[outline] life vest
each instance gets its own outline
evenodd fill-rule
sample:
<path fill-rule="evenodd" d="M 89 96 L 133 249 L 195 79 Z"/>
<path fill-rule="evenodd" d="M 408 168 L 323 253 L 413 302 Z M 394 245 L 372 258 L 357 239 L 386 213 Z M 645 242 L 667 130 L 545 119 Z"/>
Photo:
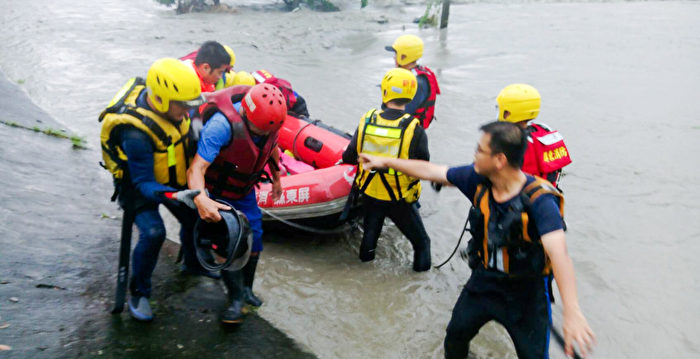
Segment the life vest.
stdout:
<path fill-rule="evenodd" d="M 229 143 L 223 147 L 214 161 L 205 172 L 205 186 L 210 193 L 230 199 L 239 199 L 250 193 L 253 187 L 260 179 L 263 174 L 266 163 L 271 161 L 271 154 L 277 143 L 277 132 L 271 134 L 263 139 L 264 143 L 260 146 L 256 145 L 251 137 L 243 119 L 233 105 L 238 99 L 242 99 L 251 86 L 240 85 L 227 88 L 216 92 L 207 97 L 208 101 L 202 113 L 202 118 L 205 124 L 215 113 L 220 112 L 226 117 L 230 124 L 233 136 Z"/>
<path fill-rule="evenodd" d="M 481 183 L 477 187 L 469 214 L 470 230 L 472 237 L 468 244 L 468 252 L 469 264 L 473 270 L 479 267 L 502 273 L 509 277 L 528 277 L 540 275 L 549 275 L 551 271 L 551 264 L 544 251 L 534 220 L 530 220 L 531 206 L 541 195 L 549 194 L 554 195 L 558 202 L 560 213 L 563 219 L 564 199 L 560 191 L 547 181 L 536 176 L 534 181 L 526 185 L 522 191 L 513 199 L 509 202 L 509 206 L 505 212 L 496 209 L 491 194 L 491 188 L 488 182 Z"/>
<path fill-rule="evenodd" d="M 409 158 L 409 150 L 416 126 L 420 125 L 419 120 L 409 114 L 404 114 L 401 118 L 394 120 L 386 120 L 374 109 L 366 113 L 360 122 L 358 129 L 357 144 L 358 153 L 363 153 L 385 157 L 407 159 Z M 360 162 L 358 175 L 356 179 L 356 184 L 364 194 L 379 200 L 396 202 L 402 200 L 411 203 L 419 199 L 421 191 L 421 185 L 418 179 L 391 169 L 367 171 Z"/>
<path fill-rule="evenodd" d="M 266 83 L 271 84 L 279 88 L 283 94 L 286 100 L 288 111 L 290 113 L 297 101 L 296 93 L 293 91 L 291 83 L 288 81 L 277 77 L 273 75 L 267 70 L 262 69 L 251 73 L 257 84 L 258 83 Z M 291 113 L 289 114 L 296 115 Z"/>
<path fill-rule="evenodd" d="M 546 178 L 550 178 L 550 174 L 560 170 L 564 167 L 572 162 L 568 151 L 561 135 L 558 131 L 553 130 L 542 124 L 531 122 L 526 129 L 528 136 L 528 145 L 525 154 L 522 168 L 523 172 L 536 176 Z M 558 175 L 557 180 L 551 181 L 557 186 Z"/>
<path fill-rule="evenodd" d="M 428 128 L 434 117 L 434 108 L 437 95 L 441 93 L 435 74 L 427 67 L 419 65 L 410 70 L 416 77 L 423 76 L 428 80 L 429 86 L 429 94 L 425 100 L 418 106 L 413 115 L 421 121 L 421 125 L 426 129 Z"/>
<path fill-rule="evenodd" d="M 117 180 L 122 180 L 128 159 L 121 147 L 121 140 L 120 131 L 127 127 L 133 127 L 143 132 L 149 136 L 153 144 L 154 150 L 154 174 L 157 182 L 179 189 L 185 188 L 187 183 L 186 176 L 186 171 L 192 158 L 194 145 L 190 133 L 190 122 L 188 118 L 176 124 L 154 112 L 136 105 L 137 98 L 145 89 L 145 81 L 141 78 L 137 77 L 129 80 L 115 96 L 104 111 L 100 114 L 99 119 L 102 124 L 100 138 L 102 150 L 103 165 L 113 176 Z"/>

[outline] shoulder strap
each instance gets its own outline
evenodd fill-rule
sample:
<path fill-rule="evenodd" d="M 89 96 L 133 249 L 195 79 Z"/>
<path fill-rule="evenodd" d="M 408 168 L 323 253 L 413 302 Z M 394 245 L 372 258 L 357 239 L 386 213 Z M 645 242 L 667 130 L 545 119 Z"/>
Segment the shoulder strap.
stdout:
<path fill-rule="evenodd" d="M 167 135 L 163 129 L 151 118 L 140 113 L 133 108 L 129 106 L 124 112 L 124 113 L 137 118 L 156 135 L 166 147 L 170 145 L 172 141 L 171 137 Z"/>

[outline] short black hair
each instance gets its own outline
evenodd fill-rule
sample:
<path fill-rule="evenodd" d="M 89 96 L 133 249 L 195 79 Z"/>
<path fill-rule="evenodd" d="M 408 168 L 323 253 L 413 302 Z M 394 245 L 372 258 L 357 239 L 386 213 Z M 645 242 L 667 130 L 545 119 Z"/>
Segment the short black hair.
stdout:
<path fill-rule="evenodd" d="M 199 49 L 196 57 L 194 61 L 195 65 L 209 64 L 212 69 L 216 69 L 224 65 L 229 65 L 231 60 L 230 56 L 223 46 L 219 43 L 215 41 L 208 41 L 203 43 Z"/>
<path fill-rule="evenodd" d="M 527 137 L 524 131 L 518 126 L 510 122 L 494 121 L 481 126 L 479 130 L 491 135 L 490 144 L 489 144 L 492 154 L 503 153 L 507 159 L 508 163 L 513 167 L 518 169 L 522 167 L 525 152 L 527 148 Z"/>

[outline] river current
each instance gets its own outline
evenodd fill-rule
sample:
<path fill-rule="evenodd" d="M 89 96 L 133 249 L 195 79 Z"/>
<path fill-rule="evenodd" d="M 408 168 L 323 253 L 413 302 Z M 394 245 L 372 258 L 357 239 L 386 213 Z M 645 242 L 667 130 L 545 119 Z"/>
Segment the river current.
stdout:
<path fill-rule="evenodd" d="M 237 8 L 229 13 L 175 15 L 174 10 L 147 0 L 104 0 L 79 3 L 65 0 L 0 1 L 0 68 L 61 124 L 86 138 L 95 161 L 86 168 L 100 172 L 97 116 L 119 87 L 131 76 L 142 75 L 157 57 L 186 55 L 205 40 L 215 39 L 232 47 L 237 55 L 236 69 L 252 71 L 262 67 L 291 81 L 297 91 L 305 97 L 312 117 L 351 133 L 366 110 L 379 106 L 379 80 L 393 64 L 392 55 L 383 49 L 402 33 L 418 34 L 426 43 L 422 62 L 436 71 L 443 94 L 437 100 L 437 121 L 428 131 L 432 161 L 454 165 L 471 162 L 479 125 L 496 118 L 495 95 L 507 84 L 518 82 L 533 84 L 543 96 L 540 120 L 562 132 L 574 162 L 566 170 L 562 185 L 566 197 L 567 241 L 576 269 L 580 305 L 598 337 L 595 358 L 691 358 L 700 356 L 700 311 L 699 307 L 700 199 L 697 160 L 700 150 L 700 21 L 700 3 L 688 1 L 638 2 L 539 2 L 453 2 L 448 30 L 420 29 L 411 21 L 422 14 L 424 5 L 374 0 L 362 11 L 350 1 L 341 12 L 319 13 L 303 9 L 289 14 L 268 6 L 276 1 L 228 1 Z M 457 258 L 441 269 L 419 274 L 411 272 L 411 247 L 392 224 L 385 227 L 374 262 L 363 264 L 357 258 L 360 232 L 327 237 L 270 235 L 262 257 L 256 290 L 267 301 L 258 313 L 321 358 L 442 358 L 442 341 L 451 310 L 468 275 L 467 265 Z M 452 251 L 467 212 L 467 200 L 454 188 L 435 193 L 424 187 L 421 212 L 432 241 L 433 263 L 438 263 Z M 477 358 L 516 358 L 505 330 L 491 323 L 474 340 L 472 349 Z M 560 306 L 554 305 L 555 324 L 560 325 Z M 561 350 L 552 343 L 552 357 L 562 357 Z"/>

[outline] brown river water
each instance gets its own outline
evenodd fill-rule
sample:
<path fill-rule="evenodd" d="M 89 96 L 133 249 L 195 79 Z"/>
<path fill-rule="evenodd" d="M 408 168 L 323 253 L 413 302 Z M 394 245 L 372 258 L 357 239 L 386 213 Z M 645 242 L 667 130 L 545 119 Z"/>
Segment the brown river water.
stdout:
<path fill-rule="evenodd" d="M 88 139 L 86 171 L 100 172 L 106 184 L 111 178 L 97 166 L 99 158 L 97 115 L 128 77 L 145 74 L 149 65 L 158 57 L 186 55 L 204 41 L 214 39 L 231 46 L 237 54 L 236 70 L 265 69 L 290 80 L 308 102 L 312 117 L 351 132 L 365 111 L 379 105 L 378 81 L 394 61 L 383 48 L 403 33 L 417 34 L 425 40 L 424 63 L 436 71 L 443 94 L 437 101 L 437 121 L 428 131 L 432 160 L 453 165 L 471 162 L 479 124 L 495 119 L 495 96 L 508 83 L 523 82 L 536 86 L 544 97 L 540 119 L 563 133 L 574 162 L 561 183 L 566 195 L 569 251 L 575 264 L 580 304 L 598 338 L 594 358 L 700 358 L 700 281 L 700 260 L 700 171 L 696 167 L 700 153 L 700 3 L 688 1 L 638 2 L 473 1 L 453 3 L 448 30 L 418 29 L 411 21 L 423 13 L 423 4 L 370 0 L 370 7 L 360 11 L 351 0 L 340 13 L 318 13 L 304 9 L 291 13 L 278 11 L 274 0 L 227 2 L 239 6 L 234 13 L 175 15 L 173 10 L 148 0 L 112 0 L 77 2 L 64 0 L 0 1 L 0 69 L 58 122 Z M 364 265 L 356 258 L 361 234 L 356 230 L 336 236 L 296 235 L 269 235 L 255 289 L 267 302 L 257 313 L 320 358 L 441 358 L 444 333 L 452 307 L 469 273 L 466 264 L 456 258 L 440 270 L 417 274 L 411 271 L 412 252 L 408 243 L 391 224 L 382 236 L 375 261 Z M 454 188 L 435 193 L 426 188 L 421 200 L 423 220 L 432 239 L 433 263 L 444 260 L 454 247 L 467 211 L 467 200 Z M 504 329 L 489 324 L 471 344 L 477 358 L 516 358 Z M 552 357 L 564 357 L 555 343 L 551 344 Z M 560 325 L 560 306 L 553 307 L 556 325 Z M 118 216 L 119 210 L 109 206 L 105 211 Z"/>

